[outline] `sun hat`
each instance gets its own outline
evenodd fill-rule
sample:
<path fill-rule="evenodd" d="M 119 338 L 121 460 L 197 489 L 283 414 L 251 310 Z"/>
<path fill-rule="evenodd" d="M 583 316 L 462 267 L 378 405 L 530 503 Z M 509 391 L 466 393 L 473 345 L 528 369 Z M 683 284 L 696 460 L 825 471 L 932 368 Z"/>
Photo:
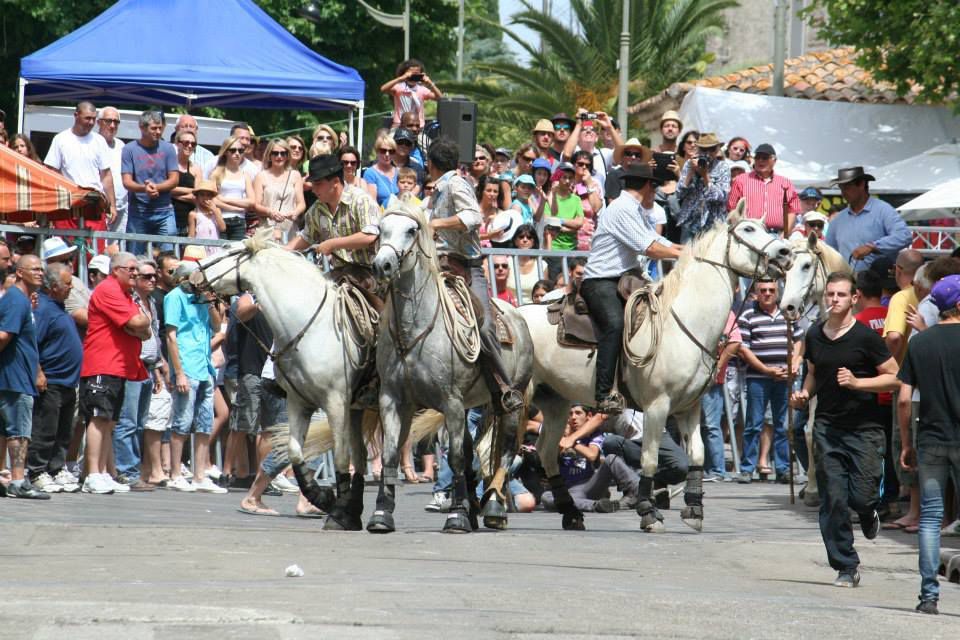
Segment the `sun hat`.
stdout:
<path fill-rule="evenodd" d="M 553 125 L 551 121 L 547 119 L 540 119 L 532 130 L 532 133 L 547 133 L 554 134 L 554 129 Z"/>
<path fill-rule="evenodd" d="M 674 110 L 668 110 L 661 116 L 660 123 L 660 127 L 666 121 L 673 121 L 677 123 L 679 128 L 681 129 L 683 128 L 683 124 L 678 112 Z"/>
<path fill-rule="evenodd" d="M 508 242 L 512 240 L 517 230 L 523 223 L 522 213 L 513 208 L 501 211 L 495 215 L 488 228 L 489 233 L 500 233 L 495 237 L 490 238 L 495 242 Z"/>
<path fill-rule="evenodd" d="M 42 251 L 42 259 L 46 261 L 63 256 L 74 254 L 77 250 L 77 246 L 70 246 L 60 237 L 50 237 L 43 242 Z"/>
<path fill-rule="evenodd" d="M 312 158 L 309 163 L 309 170 L 308 181 L 314 182 L 342 172 L 343 166 L 338 158 L 330 153 Z"/>
<path fill-rule="evenodd" d="M 715 133 L 707 132 L 700 135 L 697 141 L 697 146 L 702 149 L 706 149 L 720 146 L 721 144 Z"/>
<path fill-rule="evenodd" d="M 652 159 L 652 153 L 640 142 L 638 138 L 634 137 L 629 139 L 621 145 L 617 146 L 614 151 L 613 156 L 614 164 L 621 164 L 624 152 L 630 149 L 639 149 L 644 152 L 645 156 L 649 155 L 649 158 L 645 157 L 644 160 Z"/>
<path fill-rule="evenodd" d="M 868 181 L 876 181 L 875 177 L 865 172 L 863 166 L 854 166 L 856 167 L 843 168 L 839 169 L 837 178 L 833 179 L 830 184 L 834 186 L 845 184 L 855 181 L 862 178 Z"/>
<path fill-rule="evenodd" d="M 730 165 L 730 169 L 731 173 L 734 169 L 740 169 L 744 171 L 744 172 L 748 172 L 752 170 L 751 166 L 744 160 L 739 160 L 734 162 Z"/>
<path fill-rule="evenodd" d="M 219 193 L 216 184 L 213 180 L 205 179 L 198 182 L 193 190 L 194 195 L 201 193 L 209 193 L 215 196 Z"/>
<path fill-rule="evenodd" d="M 932 286 L 930 298 L 941 312 L 956 308 L 957 305 L 960 300 L 960 275 L 947 275 Z"/>
<path fill-rule="evenodd" d="M 91 271 L 97 271 L 104 275 L 110 275 L 110 257 L 102 254 L 92 257 L 88 264 L 88 269 Z"/>
<path fill-rule="evenodd" d="M 550 119 L 553 124 L 561 123 L 565 123 L 570 124 L 571 128 L 575 126 L 576 122 L 573 118 L 569 116 L 565 113 L 561 112 L 561 113 L 556 114 Z"/>

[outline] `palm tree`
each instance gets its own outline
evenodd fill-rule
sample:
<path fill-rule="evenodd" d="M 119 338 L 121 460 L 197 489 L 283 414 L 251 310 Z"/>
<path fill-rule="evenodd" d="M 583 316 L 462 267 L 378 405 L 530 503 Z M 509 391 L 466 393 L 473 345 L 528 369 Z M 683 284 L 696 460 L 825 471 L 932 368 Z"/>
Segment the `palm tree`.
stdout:
<path fill-rule="evenodd" d="M 532 120 L 562 111 L 573 113 L 577 107 L 611 112 L 616 98 L 622 4 L 619 0 L 570 0 L 580 28 L 573 30 L 523 0 L 525 10 L 513 16 L 511 24 L 525 27 L 536 33 L 543 45 L 542 50 L 527 42 L 508 27 L 496 25 L 528 53 L 530 60 L 526 67 L 511 62 L 477 63 L 471 65 L 472 75 L 487 79 L 451 86 L 448 90 L 463 93 L 483 104 L 484 114 L 501 122 L 528 128 Z M 701 75 L 713 57 L 705 51 L 705 39 L 723 26 L 722 11 L 739 5 L 735 0 L 630 0 L 631 47 L 630 56 L 630 102 L 648 97 L 673 83 Z"/>

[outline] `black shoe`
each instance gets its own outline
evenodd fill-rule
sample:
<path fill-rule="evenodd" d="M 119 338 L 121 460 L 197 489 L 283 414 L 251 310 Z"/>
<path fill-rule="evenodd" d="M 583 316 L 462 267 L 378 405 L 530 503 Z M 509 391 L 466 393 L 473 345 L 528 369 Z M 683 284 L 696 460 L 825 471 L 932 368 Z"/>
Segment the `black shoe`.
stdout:
<path fill-rule="evenodd" d="M 46 500 L 50 500 L 50 495 L 37 489 L 30 483 L 28 479 L 24 479 L 19 487 L 12 483 L 7 487 L 6 494 L 9 498 L 27 499 Z"/>
<path fill-rule="evenodd" d="M 939 614 L 938 607 L 938 602 L 935 600 L 921 600 L 915 609 L 918 612 L 926 614 L 930 614 L 935 615 Z"/>
<path fill-rule="evenodd" d="M 880 519 L 876 510 L 873 510 L 872 515 L 860 516 L 860 524 L 864 537 L 869 540 L 873 540 L 877 537 L 880 527 Z"/>
<path fill-rule="evenodd" d="M 620 507 L 619 503 L 616 501 L 608 499 L 601 499 L 595 502 L 594 509 L 596 513 L 610 513 L 618 511 Z"/>
<path fill-rule="evenodd" d="M 231 477 L 231 481 L 230 486 L 235 488 L 239 488 L 248 489 L 252 486 L 255 476 L 249 474 L 248 476 L 241 478 L 234 476 Z"/>
<path fill-rule="evenodd" d="M 283 492 L 277 489 L 270 484 L 268 485 L 263 493 L 264 496 L 279 497 L 283 495 Z"/>
<path fill-rule="evenodd" d="M 833 583 L 835 587 L 854 588 L 858 586 L 860 581 L 860 575 L 857 569 L 842 571 L 838 572 L 838 576 Z"/>
<path fill-rule="evenodd" d="M 615 391 L 608 394 L 605 398 L 599 399 L 597 408 L 598 412 L 610 415 L 617 415 L 622 413 L 624 409 L 625 403 L 623 396 Z"/>

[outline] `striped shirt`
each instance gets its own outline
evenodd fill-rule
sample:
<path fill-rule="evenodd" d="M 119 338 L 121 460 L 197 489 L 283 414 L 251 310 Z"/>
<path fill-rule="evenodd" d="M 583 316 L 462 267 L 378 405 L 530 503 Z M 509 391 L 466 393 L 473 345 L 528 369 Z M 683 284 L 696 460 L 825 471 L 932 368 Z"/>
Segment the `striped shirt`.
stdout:
<path fill-rule="evenodd" d="M 746 198 L 747 209 L 746 214 L 747 218 L 763 220 L 768 228 L 782 231 L 785 225 L 784 212 L 784 204 L 789 212 L 796 213 L 801 209 L 798 195 L 791 181 L 786 177 L 775 174 L 765 180 L 754 170 L 736 177 L 732 183 L 727 204 L 728 211 L 734 209 L 741 198 Z"/>
<path fill-rule="evenodd" d="M 625 190 L 599 215 L 597 227 L 593 237 L 591 250 L 584 274 L 584 279 L 615 278 L 638 266 L 638 259 L 645 255 L 651 244 L 658 242 L 668 247 L 672 246 L 669 241 L 658 235 L 642 212 L 640 201 Z"/>
<path fill-rule="evenodd" d="M 474 189 L 467 180 L 457 174 L 455 170 L 451 170 L 439 178 L 435 184 L 435 190 L 428 203 L 428 213 L 430 220 L 457 216 L 467 229 L 441 229 L 436 232 L 438 255 L 455 255 L 468 259 L 475 259 L 481 257 L 479 229 L 483 219 Z"/>
<path fill-rule="evenodd" d="M 786 321 L 777 306 L 771 315 L 763 311 L 755 301 L 752 306 L 743 311 L 738 319 L 742 342 L 742 346 L 746 347 L 765 365 L 771 367 L 786 367 L 788 360 L 788 345 Z M 793 325 L 793 338 L 795 343 L 803 339 L 803 331 L 797 323 Z M 763 373 L 748 367 L 746 373 L 746 377 L 767 378 Z"/>
<path fill-rule="evenodd" d="M 376 202 L 365 190 L 346 184 L 335 212 L 331 213 L 327 205 L 318 200 L 306 211 L 304 228 L 299 235 L 310 244 L 318 244 L 328 239 L 347 237 L 357 233 L 363 233 L 379 236 L 379 208 Z M 371 265 L 375 254 L 374 246 L 370 245 L 361 249 L 336 249 L 331 255 L 335 267 L 345 263 Z"/>

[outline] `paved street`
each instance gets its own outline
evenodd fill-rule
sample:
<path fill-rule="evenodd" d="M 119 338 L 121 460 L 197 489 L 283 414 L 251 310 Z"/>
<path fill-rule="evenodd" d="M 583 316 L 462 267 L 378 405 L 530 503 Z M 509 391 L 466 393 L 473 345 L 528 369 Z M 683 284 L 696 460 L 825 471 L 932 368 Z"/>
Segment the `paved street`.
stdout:
<path fill-rule="evenodd" d="M 217 496 L 164 492 L 118 496 L 56 495 L 48 503 L 8 500 L 0 501 L 0 576 L 0 624 L 4 637 L 110 640 L 114 638 L 232 638 L 557 638 L 937 638 L 955 637 L 960 624 L 960 587 L 944 582 L 940 617 L 913 614 L 918 588 L 916 536 L 883 532 L 875 542 L 857 541 L 863 561 L 861 588 L 850 590 L 834 589 L 812 510 L 788 504 L 786 486 L 707 484 L 705 533 L 697 534 L 679 522 L 678 498 L 666 516 L 667 534 L 639 534 L 635 512 L 587 516 L 588 532 L 563 532 L 558 515 L 545 513 L 511 515 L 509 531 L 454 536 L 437 533 L 445 516 L 422 511 L 430 496 L 427 485 L 405 486 L 400 492 L 396 534 L 380 538 L 366 533 L 322 533 L 322 521 L 285 517 L 254 517 L 235 511 L 242 493 Z M 294 513 L 294 496 L 266 500 L 284 513 Z M 296 562 L 306 576 L 287 579 L 283 569 Z M 366 517 L 375 497 L 368 489 Z"/>

